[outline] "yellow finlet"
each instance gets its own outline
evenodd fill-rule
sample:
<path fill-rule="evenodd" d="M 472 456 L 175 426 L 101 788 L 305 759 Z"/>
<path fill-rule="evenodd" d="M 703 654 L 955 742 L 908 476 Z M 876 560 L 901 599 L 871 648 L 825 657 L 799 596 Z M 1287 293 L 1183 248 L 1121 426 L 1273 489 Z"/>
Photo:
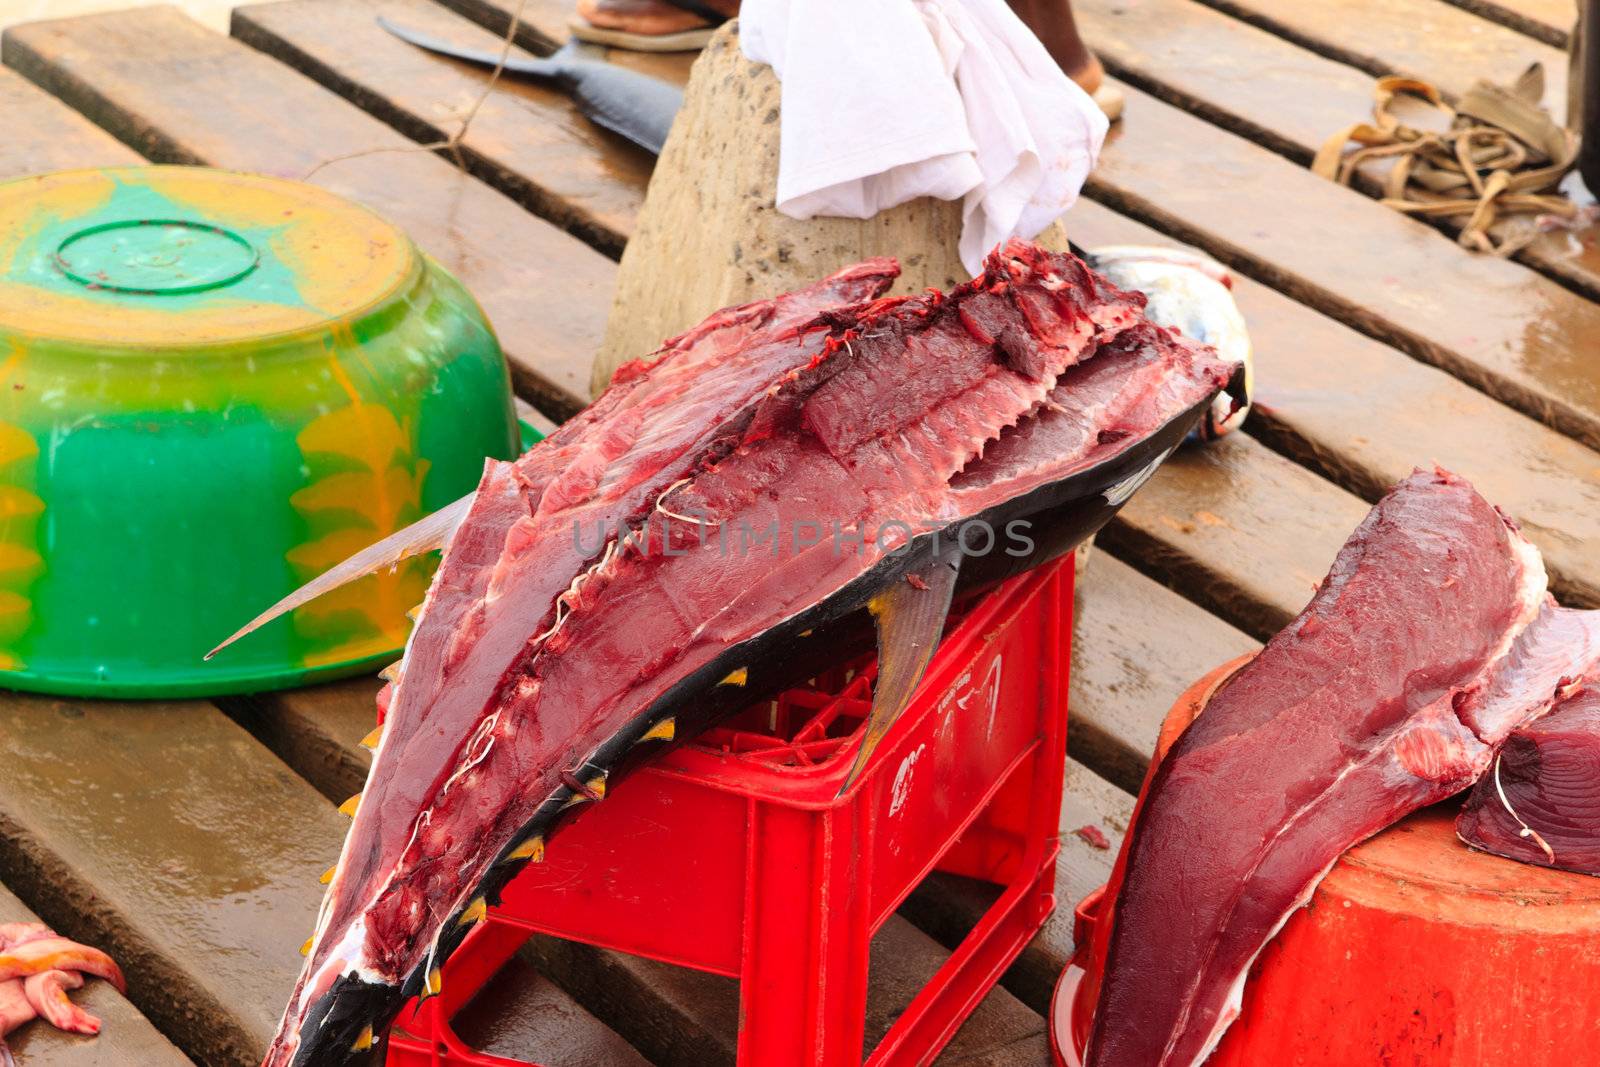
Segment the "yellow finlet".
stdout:
<path fill-rule="evenodd" d="M 672 741 L 675 736 L 675 717 L 667 717 L 655 725 L 640 738 L 640 742 L 649 741 Z"/>
<path fill-rule="evenodd" d="M 382 737 L 384 728 L 381 726 L 376 727 L 361 739 L 360 744 L 361 746 L 370 750 L 376 750 Z"/>
<path fill-rule="evenodd" d="M 472 925 L 485 920 L 487 912 L 486 897 L 480 896 L 473 899 L 458 920 L 458 925 L 463 926 Z"/>
<path fill-rule="evenodd" d="M 406 612 L 406 616 L 411 622 L 415 623 L 418 619 L 422 611 L 424 605 L 419 603 Z"/>
<path fill-rule="evenodd" d="M 435 966 L 428 972 L 421 995 L 421 999 L 436 996 L 442 991 L 442 973 L 439 967 Z"/>
<path fill-rule="evenodd" d="M 536 835 L 529 838 L 506 856 L 508 861 L 526 860 L 535 863 L 543 862 L 545 851 L 544 836 Z"/>
<path fill-rule="evenodd" d="M 748 668 L 742 667 L 731 672 L 717 684 L 720 686 L 724 685 L 745 686 L 748 680 Z"/>
<path fill-rule="evenodd" d="M 397 660 L 384 668 L 378 673 L 379 678 L 389 682 L 395 682 L 400 676 L 400 668 L 403 661 Z"/>
<path fill-rule="evenodd" d="M 589 802 L 591 800 L 605 800 L 605 788 L 606 774 L 604 770 L 584 782 L 584 789 L 580 792 L 575 792 L 567 799 L 563 809 Z"/>
<path fill-rule="evenodd" d="M 309 956 L 314 944 L 315 937 L 314 935 L 306 940 L 300 948 L 300 954 L 303 958 Z"/>
<path fill-rule="evenodd" d="M 801 632 L 798 636 L 801 638 L 806 638 L 810 637 L 814 633 L 814 629 L 808 629 Z"/>
<path fill-rule="evenodd" d="M 374 1034 L 372 1026 L 368 1025 L 359 1034 L 352 1046 L 352 1051 L 357 1052 L 370 1050 L 373 1046 L 374 1042 Z"/>
<path fill-rule="evenodd" d="M 325 885 L 330 884 L 333 879 L 336 869 L 336 865 L 327 869 L 321 876 L 319 880 L 320 884 Z"/>
<path fill-rule="evenodd" d="M 350 797 L 338 807 L 339 813 L 347 817 L 353 818 L 358 810 L 362 796 L 361 792 Z"/>

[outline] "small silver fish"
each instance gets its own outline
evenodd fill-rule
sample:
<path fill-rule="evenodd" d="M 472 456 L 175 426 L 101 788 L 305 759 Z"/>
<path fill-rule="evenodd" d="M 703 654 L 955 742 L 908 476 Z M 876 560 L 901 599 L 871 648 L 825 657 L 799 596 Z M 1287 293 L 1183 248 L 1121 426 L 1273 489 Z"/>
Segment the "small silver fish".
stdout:
<path fill-rule="evenodd" d="M 1158 246 L 1120 245 L 1097 248 L 1089 253 L 1091 264 L 1120 288 L 1137 290 L 1147 295 L 1146 317 L 1215 348 L 1224 359 L 1243 364 L 1246 402 L 1240 404 L 1229 394 L 1220 394 L 1193 434 L 1201 440 L 1214 440 L 1239 427 L 1247 416 L 1253 391 L 1252 347 L 1246 324 L 1231 294 L 1232 275 L 1224 265 L 1200 253 Z"/>

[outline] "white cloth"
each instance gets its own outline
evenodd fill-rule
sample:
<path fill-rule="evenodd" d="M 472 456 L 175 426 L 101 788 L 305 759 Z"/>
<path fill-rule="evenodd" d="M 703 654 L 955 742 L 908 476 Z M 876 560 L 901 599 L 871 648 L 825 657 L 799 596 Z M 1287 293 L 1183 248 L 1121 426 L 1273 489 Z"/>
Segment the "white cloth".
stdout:
<path fill-rule="evenodd" d="M 749 60 L 771 64 L 782 83 L 781 152 L 776 203 L 780 212 L 802 219 L 825 215 L 865 218 L 918 196 L 965 200 L 959 255 L 974 275 L 987 251 L 1009 236 L 1034 237 L 1071 206 L 1097 157 L 1109 124 L 1091 98 L 1063 72 L 1004 0 L 745 0 L 740 13 L 741 47 Z"/>

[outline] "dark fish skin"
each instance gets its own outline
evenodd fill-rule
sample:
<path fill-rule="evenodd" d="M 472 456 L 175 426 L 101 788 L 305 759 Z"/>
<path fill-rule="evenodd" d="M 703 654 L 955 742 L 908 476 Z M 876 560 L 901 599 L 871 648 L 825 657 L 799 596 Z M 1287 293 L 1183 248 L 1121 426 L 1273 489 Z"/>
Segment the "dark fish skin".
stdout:
<path fill-rule="evenodd" d="M 587 118 L 658 156 L 684 98 L 681 90 L 665 81 L 605 62 L 582 59 L 569 46 L 545 58 L 531 59 L 508 57 L 503 68 L 507 72 L 555 82 L 568 92 Z M 462 47 L 379 16 L 377 22 L 391 34 L 424 50 L 492 68 L 501 66 L 500 55 Z"/>

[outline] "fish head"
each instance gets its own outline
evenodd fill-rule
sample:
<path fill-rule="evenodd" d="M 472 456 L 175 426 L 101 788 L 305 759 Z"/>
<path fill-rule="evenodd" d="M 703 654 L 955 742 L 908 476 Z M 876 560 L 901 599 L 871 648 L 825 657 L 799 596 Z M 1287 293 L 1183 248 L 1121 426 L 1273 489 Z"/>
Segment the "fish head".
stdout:
<path fill-rule="evenodd" d="M 1215 349 L 1220 358 L 1239 367 L 1237 384 L 1219 396 L 1197 429 L 1196 436 L 1203 440 L 1213 440 L 1237 429 L 1247 417 L 1253 393 L 1253 349 L 1246 324 L 1233 296 L 1233 276 L 1224 265 L 1202 254 L 1168 247 L 1125 245 L 1096 249 L 1090 254 L 1093 266 L 1116 285 L 1146 295 L 1145 316 Z"/>

